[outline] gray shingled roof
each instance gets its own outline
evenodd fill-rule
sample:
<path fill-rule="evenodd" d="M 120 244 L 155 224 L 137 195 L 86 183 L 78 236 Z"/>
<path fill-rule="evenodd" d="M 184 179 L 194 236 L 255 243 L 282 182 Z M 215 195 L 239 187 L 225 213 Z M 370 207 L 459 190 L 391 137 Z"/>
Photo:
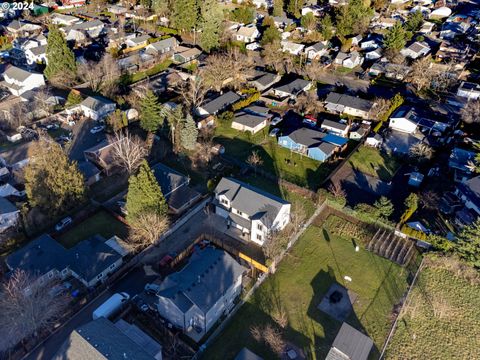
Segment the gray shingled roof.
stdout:
<path fill-rule="evenodd" d="M 275 90 L 283 92 L 290 94 L 295 95 L 300 92 L 306 87 L 310 84 L 310 82 L 306 80 L 302 79 L 295 79 L 295 80 L 289 83 L 276 88 L 275 89 Z"/>
<path fill-rule="evenodd" d="M 36 47 L 30 49 L 31 52 L 35 55 L 45 54 L 46 52 L 47 45 L 44 45 Z"/>
<path fill-rule="evenodd" d="M 0 153 L 0 157 L 5 161 L 8 166 L 12 166 L 21 161 L 28 159 L 28 152 L 30 148 L 36 146 L 36 142 L 28 142 L 16 146 L 6 151 Z"/>
<path fill-rule="evenodd" d="M 228 198 L 232 205 L 232 207 L 246 214 L 252 219 L 261 219 L 272 224 L 282 206 L 289 203 L 282 199 L 254 187 L 232 178 L 223 177 L 215 189 L 215 194 L 224 195 Z"/>
<path fill-rule="evenodd" d="M 330 127 L 343 131 L 344 131 L 347 129 L 348 125 L 337 122 L 330 120 L 326 119 L 322 122 L 322 126 L 324 125 Z"/>
<path fill-rule="evenodd" d="M 359 110 L 368 111 L 372 108 L 374 103 L 371 101 L 352 96 L 344 94 L 340 94 L 335 92 L 330 92 L 326 98 L 325 102 L 330 103 L 337 104 L 354 108 Z"/>
<path fill-rule="evenodd" d="M 295 143 L 303 145 L 307 147 L 312 147 L 310 146 L 318 145 L 326 135 L 325 133 L 313 129 L 307 128 L 299 128 L 288 135 L 289 138 L 292 139 Z"/>
<path fill-rule="evenodd" d="M 99 96 L 90 96 L 83 100 L 81 104 L 81 105 L 85 106 L 95 111 L 100 110 L 103 106 L 114 103 L 114 102 L 106 98 Z"/>
<path fill-rule="evenodd" d="M 47 234 L 44 234 L 30 242 L 25 246 L 8 256 L 6 262 L 11 269 L 21 269 L 34 274 L 42 275 L 53 269 L 62 270 L 68 267 L 87 281 L 91 280 L 100 273 L 121 258 L 120 254 L 104 243 L 105 239 L 98 235 L 80 242 L 70 249 L 65 249 L 55 240 Z"/>
<path fill-rule="evenodd" d="M 230 91 L 208 102 L 202 106 L 200 107 L 202 108 L 209 114 L 214 114 L 230 105 L 231 105 L 240 99 L 240 96 L 233 92 L 234 91 Z"/>
<path fill-rule="evenodd" d="M 264 72 L 254 80 L 251 82 L 256 83 L 257 83 L 263 87 L 271 85 L 275 83 L 278 75 L 276 74 Z"/>
<path fill-rule="evenodd" d="M 18 211 L 17 207 L 8 200 L 2 197 L 0 197 L 0 215 L 7 214 Z"/>
<path fill-rule="evenodd" d="M 150 46 L 154 48 L 158 51 L 162 50 L 166 48 L 172 48 L 174 47 L 176 43 L 176 39 L 172 37 L 169 38 L 165 39 L 164 39 L 150 44 Z"/>
<path fill-rule="evenodd" d="M 338 147 L 337 145 L 325 142 L 322 142 L 318 147 L 323 153 L 327 155 L 331 155 L 337 148 Z"/>
<path fill-rule="evenodd" d="M 63 344 L 52 360 L 97 360 L 101 359 L 142 360 L 153 360 L 156 358 L 147 353 L 143 348 L 131 339 L 106 318 L 101 317 L 82 326 L 71 333 L 69 337 Z"/>
<path fill-rule="evenodd" d="M 14 66 L 9 66 L 4 73 L 6 75 L 10 78 L 12 78 L 20 82 L 24 81 L 30 76 L 35 73 L 27 71 L 21 68 Z"/>
<path fill-rule="evenodd" d="M 209 311 L 212 307 L 235 282 L 237 279 L 246 269 L 243 267 L 226 252 L 212 247 L 208 247 L 194 253 L 190 259 L 188 264 L 179 272 L 168 275 L 161 284 L 157 296 L 168 298 L 182 311 L 186 313 L 194 304 L 205 313 Z"/>
<path fill-rule="evenodd" d="M 334 341 L 331 349 L 326 358 L 326 360 L 343 360 L 347 359 L 352 360 L 367 360 L 369 354 L 373 346 L 373 342 L 370 338 L 344 322 L 341 327 Z"/>
<path fill-rule="evenodd" d="M 247 127 L 252 128 L 253 128 L 259 125 L 265 121 L 267 119 L 263 116 L 259 116 L 242 112 L 236 114 L 234 119 L 233 122 L 238 123 Z"/>

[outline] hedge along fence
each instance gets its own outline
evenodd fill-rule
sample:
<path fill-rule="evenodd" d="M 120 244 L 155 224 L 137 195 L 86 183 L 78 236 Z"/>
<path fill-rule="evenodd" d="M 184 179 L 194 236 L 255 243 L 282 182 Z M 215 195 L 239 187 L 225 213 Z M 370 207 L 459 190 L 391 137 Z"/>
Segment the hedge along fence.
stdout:
<path fill-rule="evenodd" d="M 401 95 L 397 93 L 392 99 L 391 104 L 388 110 L 383 114 L 382 115 L 379 120 L 380 120 L 374 128 L 372 132 L 376 133 L 380 130 L 383 125 L 389 118 L 394 111 L 404 103 L 404 99 Z"/>
<path fill-rule="evenodd" d="M 410 237 L 420 240 L 424 241 L 428 241 L 429 239 L 428 235 L 421 231 L 414 229 L 407 225 L 403 225 L 401 229 L 401 232 Z"/>
<path fill-rule="evenodd" d="M 249 105 L 254 102 L 259 100 L 261 95 L 260 92 L 257 91 L 248 96 L 244 99 L 236 103 L 232 106 L 233 111 L 237 111 Z"/>

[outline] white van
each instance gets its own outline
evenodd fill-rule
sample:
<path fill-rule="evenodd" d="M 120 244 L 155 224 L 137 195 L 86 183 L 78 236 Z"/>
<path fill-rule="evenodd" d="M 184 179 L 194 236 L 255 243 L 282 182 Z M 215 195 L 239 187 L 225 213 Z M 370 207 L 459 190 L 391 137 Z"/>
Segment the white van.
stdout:
<path fill-rule="evenodd" d="M 121 293 L 117 293 L 113 295 L 101 305 L 94 311 L 92 316 L 93 320 L 103 317 L 108 318 L 121 309 L 126 305 L 130 297 L 128 293 L 123 292 Z"/>

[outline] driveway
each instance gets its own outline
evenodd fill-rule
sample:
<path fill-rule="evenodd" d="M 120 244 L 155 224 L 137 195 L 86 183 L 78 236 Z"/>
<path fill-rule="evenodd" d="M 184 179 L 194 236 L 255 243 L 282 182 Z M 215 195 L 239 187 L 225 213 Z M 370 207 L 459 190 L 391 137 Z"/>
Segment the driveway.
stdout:
<path fill-rule="evenodd" d="M 104 132 L 102 132 L 95 134 L 90 134 L 90 129 L 96 125 L 95 121 L 89 120 L 81 120 L 76 123 L 71 129 L 72 131 L 73 139 L 68 148 L 69 157 L 71 160 L 75 160 L 79 162 L 84 160 L 84 151 L 96 145 L 107 138 Z"/>

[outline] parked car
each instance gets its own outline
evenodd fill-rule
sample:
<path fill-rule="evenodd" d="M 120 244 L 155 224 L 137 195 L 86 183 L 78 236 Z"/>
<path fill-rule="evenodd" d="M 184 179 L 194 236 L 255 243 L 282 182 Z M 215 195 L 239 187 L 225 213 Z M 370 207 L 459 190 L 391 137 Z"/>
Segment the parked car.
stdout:
<path fill-rule="evenodd" d="M 273 126 L 275 126 L 279 124 L 283 119 L 282 117 L 276 117 L 272 119 L 271 124 Z"/>
<path fill-rule="evenodd" d="M 117 293 L 113 295 L 108 299 L 93 312 L 92 316 L 93 320 L 95 320 L 101 317 L 108 318 L 113 315 L 118 311 L 125 305 L 126 305 L 131 296 L 127 293 L 123 292 L 121 293 Z"/>
<path fill-rule="evenodd" d="M 90 133 L 95 134 L 101 132 L 105 129 L 105 126 L 101 125 L 102 126 L 97 126 L 93 127 L 90 131 Z"/>
<path fill-rule="evenodd" d="M 279 132 L 279 128 L 275 128 L 271 130 L 269 134 L 270 137 L 272 137 L 276 136 Z"/>
<path fill-rule="evenodd" d="M 303 118 L 303 123 L 310 126 L 316 126 L 317 124 L 317 119 L 312 115 L 305 115 L 304 120 Z"/>
<path fill-rule="evenodd" d="M 71 217 L 67 217 L 63 219 L 60 222 L 55 225 L 55 229 L 56 231 L 60 231 L 64 229 L 72 223 L 73 221 Z"/>

